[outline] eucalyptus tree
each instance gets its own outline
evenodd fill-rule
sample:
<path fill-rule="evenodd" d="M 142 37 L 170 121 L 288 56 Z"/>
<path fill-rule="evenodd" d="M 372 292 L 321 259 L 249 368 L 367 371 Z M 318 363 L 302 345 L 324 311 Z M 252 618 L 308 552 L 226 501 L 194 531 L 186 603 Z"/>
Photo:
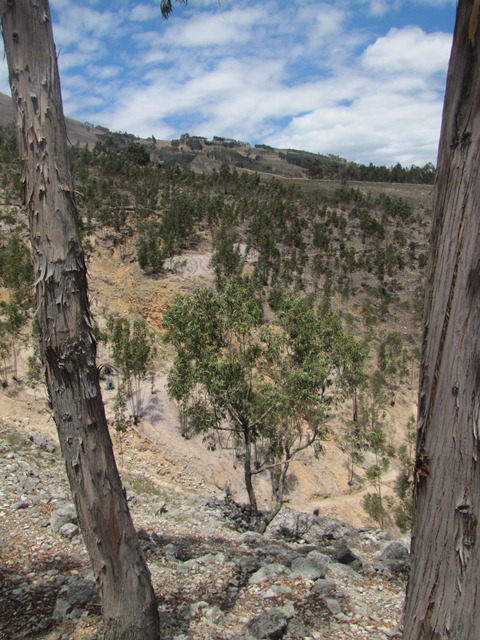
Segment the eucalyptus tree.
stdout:
<path fill-rule="evenodd" d="M 331 311 L 319 316 L 310 300 L 297 295 L 286 296 L 276 305 L 277 321 L 274 327 L 266 324 L 261 303 L 256 299 L 251 284 L 238 277 L 225 280 L 219 293 L 201 288 L 189 296 L 177 297 L 164 316 L 167 341 L 174 346 L 175 357 L 168 381 L 169 394 L 178 401 L 191 433 L 202 434 L 210 447 L 228 446 L 240 449 L 243 460 L 244 481 L 250 504 L 252 525 L 261 529 L 266 523 L 259 518 L 254 476 L 269 471 L 272 487 L 272 518 L 283 504 L 287 474 L 293 459 L 300 451 L 313 446 L 318 454 L 331 409 L 336 401 L 344 397 L 345 387 L 342 346 L 343 331 L 337 317 Z"/>
<path fill-rule="evenodd" d="M 155 336 L 148 328 L 146 321 L 142 318 L 135 319 L 132 324 L 128 319 L 115 316 L 111 316 L 107 323 L 107 337 L 111 344 L 114 363 L 119 369 L 124 379 L 118 389 L 118 402 L 121 396 L 125 395 L 125 403 L 129 403 L 135 425 L 141 417 L 145 382 L 154 376 L 154 364 L 156 353 Z"/>
<path fill-rule="evenodd" d="M 379 345 L 378 350 L 378 368 L 384 378 L 389 390 L 390 396 L 390 402 L 392 406 L 395 404 L 397 394 L 402 383 L 408 378 L 409 370 L 409 353 L 405 343 L 405 338 L 399 331 L 393 331 L 387 333 Z"/>
<path fill-rule="evenodd" d="M 24 187 L 24 202 L 28 213 L 33 256 L 41 355 L 70 486 L 86 545 L 101 595 L 106 640 L 159 640 L 159 623 L 157 605 L 145 559 L 139 545 L 115 462 L 100 390 L 98 370 L 95 363 L 96 345 L 92 330 L 84 255 L 82 247 L 70 168 L 57 62 L 48 0 L 14 0 L 4 0 L 0 3 L 2 32 L 7 58 Z"/>
<path fill-rule="evenodd" d="M 480 562 L 479 524 L 480 520 L 480 342 L 480 162 L 480 3 L 476 0 L 460 0 L 457 4 L 457 14 L 445 96 L 435 187 L 429 261 L 427 270 L 422 361 L 420 376 L 415 470 L 414 474 L 415 502 L 414 524 L 412 530 L 412 565 L 407 591 L 404 640 L 454 638 L 458 640 L 470 640 L 480 637 L 480 583 L 478 577 Z"/>

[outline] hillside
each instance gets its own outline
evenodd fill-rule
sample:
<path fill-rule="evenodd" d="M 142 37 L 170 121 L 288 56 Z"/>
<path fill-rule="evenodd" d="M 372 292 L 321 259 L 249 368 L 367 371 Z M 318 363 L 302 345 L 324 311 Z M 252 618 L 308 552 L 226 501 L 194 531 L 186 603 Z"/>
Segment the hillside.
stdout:
<path fill-rule="evenodd" d="M 394 638 L 402 604 L 403 577 L 375 565 L 388 536 L 376 529 L 380 525 L 398 538 L 408 526 L 411 438 L 408 426 L 415 413 L 424 271 L 428 250 L 431 184 L 405 182 L 429 176 L 429 171 L 360 167 L 339 158 L 260 147 L 214 137 L 212 141 L 184 136 L 177 141 L 144 140 L 79 123 L 68 122 L 72 164 L 90 278 L 90 297 L 99 340 L 98 366 L 112 363 L 112 343 L 105 339 L 112 314 L 132 321 L 143 318 L 155 337 L 157 351 L 151 378 L 144 383 L 138 420 L 128 416 L 120 431 L 117 406 L 122 380 L 115 368 L 103 376 L 102 389 L 122 477 L 129 492 L 137 528 L 141 530 L 171 638 L 184 631 L 186 638 L 242 638 L 254 610 L 261 617 L 272 601 L 282 610 L 275 613 L 293 637 Z M 311 527 L 324 526 L 326 517 L 339 519 L 335 548 L 327 545 L 331 530 L 311 540 L 307 530 L 278 544 L 278 529 L 273 536 L 275 549 L 258 534 L 244 534 L 247 495 L 242 478 L 242 448 L 212 448 L 187 431 L 178 406 L 167 394 L 166 383 L 175 353 L 164 341 L 164 316 L 178 294 L 189 295 L 203 286 L 215 294 L 230 275 L 243 279 L 263 311 L 266 325 L 279 335 L 282 300 L 289 295 L 308 301 L 320 321 L 332 317 L 343 340 L 351 337 L 366 355 L 361 384 L 329 405 L 321 456 L 306 448 L 290 464 L 285 499 L 297 522 L 306 517 Z M 81 611 L 90 613 L 82 627 L 69 618 L 72 607 L 59 601 L 58 590 L 66 594 L 70 583 L 89 579 L 84 550 L 73 521 L 62 534 L 52 523 L 52 515 L 70 501 L 57 454 L 52 458 L 56 435 L 41 381 L 31 331 L 33 314 L 27 228 L 19 200 L 20 186 L 11 126 L 0 129 L 1 205 L 0 217 L 3 386 L 0 391 L 1 471 L 9 489 L 1 493 L 2 525 L 0 536 L 5 589 L 0 593 L 0 612 L 16 621 L 13 638 L 55 638 L 64 632 L 94 639 L 99 624 L 94 594 Z M 298 545 L 309 543 L 301 553 L 320 552 L 334 559 L 333 565 L 310 580 L 291 571 Z M 284 564 L 264 589 L 247 580 L 259 557 L 267 554 L 269 564 Z M 271 508 L 272 483 L 268 471 L 254 477 L 260 509 Z M 202 569 L 187 610 L 182 610 L 178 594 L 190 591 L 187 561 Z M 351 563 L 360 555 L 364 564 L 345 568 L 338 556 L 343 544 L 354 545 Z M 9 123 L 8 101 L 0 96 L 0 122 Z M 29 558 L 28 572 L 21 567 L 21 554 Z M 21 616 L 26 602 L 36 614 Z M 371 439 L 354 440 L 359 429 Z M 193 544 L 189 553 L 183 548 L 186 537 Z M 237 551 L 245 546 L 255 550 L 246 554 Z M 218 575 L 217 555 L 225 575 Z M 375 449 L 372 433 L 382 442 Z M 384 181 L 350 179 L 360 176 Z M 228 587 L 227 601 L 219 595 Z"/>
<path fill-rule="evenodd" d="M 431 189 L 430 185 L 336 181 L 302 178 L 286 179 L 235 167 L 212 156 L 211 149 L 232 150 L 222 138 L 215 141 L 218 145 L 204 145 L 192 161 L 196 171 L 158 158 L 162 149 L 185 155 L 189 138 L 168 147 L 154 140 L 139 142 L 129 136 L 105 134 L 94 148 L 78 145 L 72 147 L 72 163 L 83 224 L 91 278 L 91 299 L 96 320 L 101 328 L 112 313 L 132 318 L 141 315 L 160 336 L 163 331 L 163 314 L 178 292 L 189 293 L 199 286 L 213 287 L 220 271 L 229 267 L 219 259 L 220 241 L 226 243 L 222 251 L 240 247 L 246 259 L 244 269 L 263 303 L 267 317 L 275 318 L 274 303 L 278 296 L 288 291 L 314 296 L 315 305 L 338 312 L 344 326 L 369 348 L 368 369 L 371 375 L 377 370 L 381 344 L 395 333 L 402 342 L 403 371 L 398 380 L 383 380 L 382 423 L 392 444 L 398 447 L 405 439 L 405 426 L 415 413 L 416 383 L 423 270 L 426 260 Z M 369 520 L 361 506 L 362 497 L 371 490 L 360 465 L 354 485 L 348 485 L 348 453 L 342 443 L 344 428 L 348 423 L 350 410 L 346 404 L 329 420 L 330 434 L 324 445 L 326 454 L 317 461 L 306 451 L 293 464 L 290 504 L 303 509 L 321 509 L 360 525 Z M 173 353 L 162 346 L 157 365 L 155 391 L 149 410 L 145 409 L 143 428 L 154 430 L 161 446 L 178 451 L 178 456 L 201 451 L 195 473 L 204 481 L 212 481 L 218 487 L 231 486 L 237 498 L 245 500 L 240 473 L 228 452 L 209 453 L 197 440 L 187 441 L 178 434 L 179 413 L 165 394 L 164 386 Z M 9 230 L 16 225 L 21 238 L 26 239 L 21 216 L 11 204 L 4 209 L 2 227 Z M 392 490 L 399 463 L 394 461 L 384 479 L 386 493 Z M 263 507 L 268 505 L 269 480 L 261 477 L 257 480 Z M 280 164 L 282 151 L 263 149 Z M 106 393 L 108 411 L 113 412 L 113 390 Z M 5 162 L 4 176 L 15 170 Z M 217 272 L 210 265 L 213 257 L 217 255 Z M 22 352 L 18 362 L 25 361 L 28 351 Z M 205 173 L 198 171 L 203 161 Z"/>

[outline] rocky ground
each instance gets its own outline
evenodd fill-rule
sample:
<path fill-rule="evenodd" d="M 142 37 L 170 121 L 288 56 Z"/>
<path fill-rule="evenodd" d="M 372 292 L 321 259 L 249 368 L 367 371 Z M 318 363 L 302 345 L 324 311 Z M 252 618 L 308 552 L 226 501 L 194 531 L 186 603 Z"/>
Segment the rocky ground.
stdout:
<path fill-rule="evenodd" d="M 154 447 L 141 431 L 129 433 L 118 458 L 134 521 L 149 564 L 160 607 L 164 639 L 173 640 L 233 640 L 261 638 L 310 639 L 382 639 L 399 637 L 408 559 L 406 542 L 392 540 L 385 532 L 366 528 L 360 529 L 324 516 L 284 508 L 263 535 L 244 530 L 245 511 L 219 488 L 185 480 L 158 466 Z M 0 425 L 0 639 L 93 640 L 101 637 L 100 607 L 95 586 L 73 508 L 52 424 L 39 430 L 31 419 L 4 415 Z"/>

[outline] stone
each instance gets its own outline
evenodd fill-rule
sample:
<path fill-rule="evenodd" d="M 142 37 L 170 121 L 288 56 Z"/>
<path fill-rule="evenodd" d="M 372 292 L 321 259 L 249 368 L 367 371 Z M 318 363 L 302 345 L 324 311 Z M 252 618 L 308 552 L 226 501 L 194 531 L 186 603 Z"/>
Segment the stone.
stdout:
<path fill-rule="evenodd" d="M 374 567 L 378 572 L 385 568 L 394 573 L 408 573 L 410 568 L 410 555 L 408 550 L 401 542 L 393 541 L 389 543 L 377 557 L 377 562 Z"/>
<path fill-rule="evenodd" d="M 59 531 L 60 536 L 61 536 L 68 539 L 72 539 L 81 532 L 77 525 L 73 523 L 68 522 L 62 526 Z"/>
<path fill-rule="evenodd" d="M 71 613 L 73 609 L 73 605 L 66 601 L 58 597 L 52 614 L 52 618 L 58 620 L 63 620 L 68 619 L 68 617 Z"/>
<path fill-rule="evenodd" d="M 245 556 L 235 557 L 234 560 L 235 563 L 242 573 L 247 574 L 251 574 L 259 570 L 262 565 L 262 561 L 258 557 L 254 556 L 247 555 Z"/>
<path fill-rule="evenodd" d="M 273 563 L 264 566 L 250 576 L 249 581 L 248 579 L 249 584 L 256 584 L 277 576 L 281 574 L 290 573 L 288 569 L 285 566 L 278 563 Z"/>
<path fill-rule="evenodd" d="M 268 609 L 252 620 L 248 622 L 244 629 L 245 637 L 260 639 L 269 639 L 273 640 L 282 638 L 287 628 L 289 620 L 295 615 L 294 607 L 290 602 L 290 606 L 279 607 L 275 607 Z"/>
<path fill-rule="evenodd" d="M 310 593 L 314 593 L 320 596 L 331 596 L 335 595 L 336 591 L 336 585 L 333 581 L 326 579 L 318 579 L 313 586 Z"/>
<path fill-rule="evenodd" d="M 59 597 L 64 600 L 75 606 L 91 604 L 99 604 L 100 600 L 96 583 L 92 580 L 81 578 L 70 578 L 67 582 L 60 590 Z"/>
<path fill-rule="evenodd" d="M 327 608 L 331 614 L 336 616 L 343 613 L 340 606 L 339 601 L 334 598 L 325 597 L 324 600 L 325 604 Z"/>
<path fill-rule="evenodd" d="M 221 609 L 217 606 L 210 606 L 205 610 L 204 615 L 205 619 L 210 623 L 216 626 L 224 626 L 225 622 L 225 615 Z"/>
<path fill-rule="evenodd" d="M 345 539 L 346 538 L 342 538 L 336 542 L 334 550 L 334 556 L 338 563 L 351 566 L 353 569 L 358 570 L 362 567 L 363 564 L 361 559 L 348 545 Z"/>
<path fill-rule="evenodd" d="M 291 541 L 296 541 L 303 540 L 320 548 L 324 547 L 330 541 L 334 541 L 343 537 L 351 535 L 358 532 L 355 528 L 348 524 L 331 518 L 296 511 L 287 507 L 283 507 L 267 528 L 266 534 L 270 537 L 281 538 Z"/>
<path fill-rule="evenodd" d="M 65 504 L 60 507 L 53 512 L 50 519 L 50 525 L 54 533 L 59 533 L 64 524 L 70 523 L 77 524 L 78 522 L 77 516 L 75 508 L 73 504 Z"/>
<path fill-rule="evenodd" d="M 27 435 L 27 440 L 31 442 L 43 450 L 49 453 L 55 453 L 56 449 L 56 445 L 46 436 L 40 433 L 37 432 Z"/>
<path fill-rule="evenodd" d="M 172 543 L 169 543 L 163 547 L 163 551 L 165 559 L 169 562 L 178 562 L 178 554 L 179 550 L 178 546 Z"/>
<path fill-rule="evenodd" d="M 314 580 L 325 577 L 325 569 L 323 555 L 317 551 L 310 551 L 306 557 L 297 557 L 292 561 L 291 568 L 293 575 L 301 577 L 306 580 Z"/>
<path fill-rule="evenodd" d="M 16 502 L 13 506 L 12 508 L 16 510 L 28 509 L 30 506 L 29 502 L 27 501 L 21 500 L 23 501 Z"/>
<path fill-rule="evenodd" d="M 287 595 L 292 593 L 292 589 L 287 585 L 278 585 L 274 584 L 264 593 L 264 598 L 274 598 L 280 595 Z"/>

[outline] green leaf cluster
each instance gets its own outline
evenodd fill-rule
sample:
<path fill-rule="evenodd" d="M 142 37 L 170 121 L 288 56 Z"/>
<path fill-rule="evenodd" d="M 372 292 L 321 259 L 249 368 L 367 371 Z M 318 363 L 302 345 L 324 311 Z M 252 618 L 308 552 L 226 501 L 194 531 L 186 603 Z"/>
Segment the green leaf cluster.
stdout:
<path fill-rule="evenodd" d="M 346 334 L 338 317 L 331 311 L 317 313 L 312 299 L 297 294 L 281 295 L 275 304 L 276 322 L 267 325 L 262 307 L 249 280 L 236 277 L 225 280 L 219 293 L 202 288 L 187 296 L 177 297 L 164 316 L 167 340 L 175 349 L 175 358 L 168 380 L 168 391 L 178 402 L 187 420 L 187 428 L 191 433 L 202 434 L 211 447 L 220 445 L 241 448 L 245 462 L 245 481 L 248 489 L 253 475 L 270 470 L 274 502 L 281 505 L 289 463 L 300 450 L 314 446 L 319 454 L 331 409 L 361 377 L 359 373 L 353 374 L 355 358 L 361 363 L 360 351 L 354 340 Z"/>

